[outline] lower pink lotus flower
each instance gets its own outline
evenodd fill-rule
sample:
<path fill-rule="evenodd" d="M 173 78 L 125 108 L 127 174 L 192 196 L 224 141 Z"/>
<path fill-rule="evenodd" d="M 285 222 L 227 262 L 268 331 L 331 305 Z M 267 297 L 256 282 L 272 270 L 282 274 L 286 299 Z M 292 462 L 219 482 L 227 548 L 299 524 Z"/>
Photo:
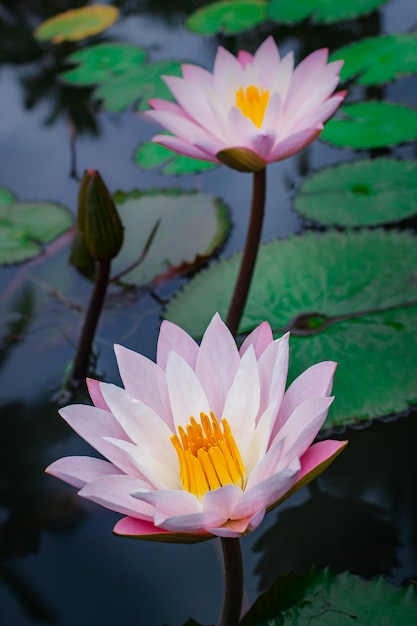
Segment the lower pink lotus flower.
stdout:
<path fill-rule="evenodd" d="M 180 328 L 166 320 L 162 324 L 158 344 L 156 364 L 141 355 L 119 346 L 115 349 L 124 389 L 110 384 L 89 380 L 89 390 L 95 406 L 71 405 L 59 411 L 70 426 L 108 460 L 89 457 L 65 457 L 47 467 L 47 472 L 79 488 L 79 495 L 126 516 L 113 528 L 116 534 L 148 539 L 183 542 L 199 541 L 215 537 L 238 537 L 255 529 L 268 511 L 323 471 L 348 442 L 327 440 L 312 444 L 324 421 L 333 398 L 329 397 L 335 366 L 334 362 L 322 362 L 311 367 L 295 380 L 285 392 L 288 364 L 288 334 L 274 341 L 271 330 L 265 321 L 247 337 L 239 351 L 227 327 L 216 313 L 206 331 L 200 346 Z"/>
<path fill-rule="evenodd" d="M 242 50 L 236 58 L 222 47 L 218 48 L 213 73 L 194 65 L 186 64 L 182 66 L 183 77 L 163 76 L 164 80 L 178 103 L 174 103 L 160 99 L 152 99 L 148 101 L 154 110 L 144 114 L 171 132 L 174 136 L 159 134 L 152 140 L 184 155 L 213 162 L 222 162 L 241 171 L 256 171 L 264 168 L 267 163 L 284 159 L 296 153 L 311 143 L 320 133 L 326 120 L 331 117 L 345 96 L 346 92 L 333 93 L 339 81 L 339 74 L 343 61 L 328 63 L 328 49 L 320 49 L 311 54 L 294 70 L 293 54 L 289 53 L 282 60 L 273 38 L 269 36 L 253 56 Z"/>

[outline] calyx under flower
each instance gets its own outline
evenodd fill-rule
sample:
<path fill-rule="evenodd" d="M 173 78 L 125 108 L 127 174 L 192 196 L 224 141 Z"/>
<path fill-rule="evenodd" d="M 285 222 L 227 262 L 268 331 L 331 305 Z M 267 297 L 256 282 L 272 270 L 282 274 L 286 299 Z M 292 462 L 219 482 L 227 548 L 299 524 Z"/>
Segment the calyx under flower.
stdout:
<path fill-rule="evenodd" d="M 242 172 L 255 172 L 260 171 L 265 168 L 266 162 L 253 151 L 244 147 L 236 147 L 230 148 L 221 151 L 216 154 L 216 158 L 224 164 L 232 168 Z"/>

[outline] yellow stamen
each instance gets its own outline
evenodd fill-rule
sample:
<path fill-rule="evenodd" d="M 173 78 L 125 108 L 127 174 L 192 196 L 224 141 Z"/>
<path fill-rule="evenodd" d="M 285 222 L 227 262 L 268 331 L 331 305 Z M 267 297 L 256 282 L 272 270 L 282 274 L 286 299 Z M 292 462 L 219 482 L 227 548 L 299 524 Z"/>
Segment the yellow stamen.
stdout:
<path fill-rule="evenodd" d="M 236 105 L 245 117 L 249 118 L 254 123 L 256 127 L 260 128 L 262 124 L 264 116 L 269 100 L 269 90 L 264 90 L 262 86 L 258 87 L 251 85 L 244 90 L 242 87 L 236 92 Z"/>
<path fill-rule="evenodd" d="M 202 499 L 207 491 L 216 489 L 227 484 L 235 484 L 243 489 L 245 482 L 245 469 L 236 443 L 227 420 L 223 418 L 220 425 L 212 412 L 209 418 L 205 413 L 200 413 L 200 424 L 192 416 L 186 428 L 178 427 L 179 437 L 176 433 L 171 437 L 171 441 L 177 453 L 179 464 L 181 482 L 184 489 Z"/>

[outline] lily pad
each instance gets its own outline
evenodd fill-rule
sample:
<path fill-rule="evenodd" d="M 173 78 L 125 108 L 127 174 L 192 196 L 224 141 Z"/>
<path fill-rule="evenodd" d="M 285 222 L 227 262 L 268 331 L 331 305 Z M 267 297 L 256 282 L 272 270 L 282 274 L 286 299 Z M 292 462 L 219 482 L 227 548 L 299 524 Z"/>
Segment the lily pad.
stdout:
<path fill-rule="evenodd" d="M 152 97 L 172 100 L 173 96 L 160 76 L 169 75 L 181 76 L 181 62 L 173 61 L 160 61 L 148 64 L 146 60 L 146 52 L 141 48 L 136 46 L 120 44 L 100 44 L 77 52 L 69 56 L 67 61 L 78 66 L 61 74 L 63 80 L 72 84 L 97 86 L 94 93 L 95 98 L 102 101 L 102 105 L 105 110 L 113 112 L 119 112 L 140 101 L 140 109 L 148 109 L 147 100 Z"/>
<path fill-rule="evenodd" d="M 124 281 L 137 284 L 146 284 L 152 281 L 170 277 L 191 270 L 213 253 L 226 237 L 230 225 L 225 206 L 206 193 L 184 192 L 175 189 L 162 192 L 157 190 L 146 193 L 135 191 L 127 194 L 117 193 L 115 199 L 125 231 L 124 243 L 121 251 L 113 265 L 114 273 L 118 274 L 138 259 L 156 223 L 160 222 L 149 250 L 143 262 L 123 277 Z"/>
<path fill-rule="evenodd" d="M 381 158 L 373 160 L 363 160 L 324 169 L 304 181 L 294 201 L 295 209 L 305 217 L 326 225 L 337 225 L 346 227 L 367 226 L 400 221 L 417 213 L 417 163 L 413 161 L 403 161 Z"/>
<path fill-rule="evenodd" d="M 390 232 L 376 230 L 341 233 L 332 231 L 323 234 L 313 233 L 272 242 L 261 247 L 247 304 L 240 327 L 240 332 L 248 333 L 264 320 L 269 321 L 277 337 L 287 330 L 292 330 L 290 381 L 315 362 L 331 359 L 339 363 L 334 388 L 336 399 L 331 408 L 325 427 L 349 423 L 402 411 L 417 400 L 417 351 L 409 348 L 414 345 L 417 332 L 417 246 L 415 237 L 406 232 Z M 240 253 L 201 272 L 171 301 L 166 310 L 166 317 L 184 328 L 195 337 L 200 337 L 214 312 L 218 310 L 225 319 L 241 258 Z"/>
<path fill-rule="evenodd" d="M 133 69 L 144 63 L 146 56 L 144 49 L 133 45 L 114 43 L 108 44 L 99 44 L 82 49 L 67 57 L 66 62 L 77 65 L 75 68 L 61 74 L 61 78 L 70 83 L 81 85 L 93 85 L 105 82 L 130 72 Z"/>
<path fill-rule="evenodd" d="M 346 104 L 339 109 L 339 117 L 334 118 L 327 122 L 319 138 L 329 143 L 341 147 L 350 147 L 354 149 L 371 149 L 396 145 L 417 139 L 417 110 L 407 106 L 380 101 L 370 101 L 361 103 Z"/>
<path fill-rule="evenodd" d="M 241 32 L 253 28 L 266 19 L 266 12 L 267 2 L 264 0 L 222 0 L 198 9 L 190 15 L 186 22 L 186 26 L 191 30 L 200 34 L 207 35 L 211 35 L 221 33 L 231 34 Z"/>
<path fill-rule="evenodd" d="M 119 11 L 116 7 L 107 5 L 96 4 L 89 6 L 69 10 L 56 15 L 40 24 L 35 31 L 35 37 L 41 41 L 51 41 L 54 43 L 60 43 L 64 41 L 77 41 L 104 31 L 118 19 Z"/>
<path fill-rule="evenodd" d="M 358 84 L 369 85 L 383 84 L 388 82 L 417 72 L 417 36 L 413 34 L 396 34 L 370 38 L 343 47 L 332 54 L 329 60 L 333 61 L 343 59 L 345 63 L 340 74 L 341 80 L 355 79 Z"/>
<path fill-rule="evenodd" d="M 41 254 L 45 246 L 71 227 L 73 223 L 72 216 L 65 208 L 55 203 L 21 202 L 6 204 L 0 204 L 0 264 L 12 264 L 28 260 Z"/>
<path fill-rule="evenodd" d="M 218 164 L 180 155 L 162 145 L 152 142 L 147 142 L 140 146 L 135 155 L 135 162 L 143 169 L 147 170 L 160 165 L 168 161 L 168 164 L 162 170 L 164 174 L 179 175 L 191 174 L 215 168 Z"/>
<path fill-rule="evenodd" d="M 349 19 L 353 19 L 371 12 L 386 2 L 388 0 L 297 0 L 297 2 L 288 2 L 288 0 L 270 0 L 268 3 L 267 13 L 269 18 L 280 22 L 291 23 L 296 23 L 310 18 L 313 22 L 320 23 L 333 23 Z"/>
<path fill-rule="evenodd" d="M 413 626 L 417 619 L 417 592 L 411 584 L 401 590 L 390 585 L 381 577 L 370 581 L 366 581 L 347 572 L 337 576 L 328 569 L 320 571 L 313 568 L 304 576 L 288 575 L 280 577 L 270 590 L 261 595 L 240 623 L 243 626 L 298 626 L 310 624 L 317 626 L 337 626 L 355 624 L 362 626 L 390 626 L 397 623 L 403 626 Z"/>

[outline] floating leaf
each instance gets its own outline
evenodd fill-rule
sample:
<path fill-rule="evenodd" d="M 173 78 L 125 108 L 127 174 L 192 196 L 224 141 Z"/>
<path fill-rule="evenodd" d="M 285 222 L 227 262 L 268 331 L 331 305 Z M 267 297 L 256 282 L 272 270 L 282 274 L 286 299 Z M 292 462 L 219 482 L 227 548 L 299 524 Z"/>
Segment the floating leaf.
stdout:
<path fill-rule="evenodd" d="M 340 74 L 341 80 L 348 80 L 354 78 L 358 84 L 371 85 L 382 84 L 417 72 L 417 36 L 413 34 L 398 34 L 369 38 L 346 46 L 338 50 L 330 56 L 331 61 L 343 59 L 345 63 Z"/>
<path fill-rule="evenodd" d="M 324 234 L 312 233 L 270 243 L 261 247 L 247 304 L 239 330 L 246 333 L 267 319 L 278 337 L 286 329 L 292 330 L 290 381 L 315 362 L 331 359 L 339 363 L 334 390 L 337 399 L 332 406 L 325 426 L 330 426 L 385 415 L 404 410 L 412 403 L 417 402 L 417 350 L 411 350 L 417 331 L 417 241 L 410 233 L 388 232 L 376 230 L 343 233 L 329 232 Z M 240 252 L 228 260 L 224 260 L 197 275 L 168 305 L 165 316 L 199 338 L 216 310 L 225 318 L 241 258 Z"/>
<path fill-rule="evenodd" d="M 155 191 L 144 193 L 134 191 L 128 194 L 117 193 L 115 199 L 125 230 L 124 243 L 120 255 L 114 262 L 114 270 L 116 274 L 132 264 L 139 257 L 152 230 L 159 219 L 160 223 L 149 250 L 143 262 L 122 279 L 129 282 L 139 284 L 145 284 L 159 277 L 167 277 L 189 270 L 213 253 L 218 246 L 224 241 L 229 225 L 226 209 L 221 203 L 207 194 L 192 192 L 185 193 L 178 190 L 170 190 L 165 192 Z"/>
<path fill-rule="evenodd" d="M 364 160 L 346 163 L 320 171 L 304 181 L 294 201 L 295 208 L 305 217 L 327 225 L 338 225 L 346 227 L 373 225 L 400 221 L 417 213 L 417 163 L 413 161 L 403 161 L 381 158 L 373 160 Z"/>
<path fill-rule="evenodd" d="M 153 142 L 146 142 L 138 149 L 135 155 L 135 162 L 141 167 L 146 170 L 167 162 L 169 163 L 162 170 L 164 174 L 180 175 L 196 173 L 217 167 L 215 163 L 208 162 L 177 154 L 166 147 Z"/>
<path fill-rule="evenodd" d="M 100 44 L 80 50 L 67 57 L 66 62 L 77 65 L 77 67 L 61 74 L 61 78 L 70 83 L 82 85 L 93 85 L 108 81 L 120 76 L 125 75 L 144 62 L 146 58 L 146 53 L 142 48 L 127 44 L 112 43 L 108 44 Z"/>
<path fill-rule="evenodd" d="M 200 34 L 210 35 L 222 32 L 228 34 L 241 32 L 254 27 L 266 19 L 266 8 L 267 4 L 265 0 L 222 0 L 196 10 L 186 21 L 186 26 L 191 30 Z"/>
<path fill-rule="evenodd" d="M 51 41 L 54 43 L 60 43 L 63 41 L 77 41 L 99 33 L 105 30 L 117 20 L 119 15 L 119 10 L 115 7 L 107 5 L 96 4 L 96 5 L 89 6 L 76 9 L 72 9 L 56 15 L 43 22 L 35 31 L 35 37 L 42 41 Z"/>
<path fill-rule="evenodd" d="M 140 100 L 140 109 L 144 109 L 148 108 L 147 100 L 151 98 L 160 98 L 168 100 L 173 100 L 172 94 L 162 79 L 162 75 L 170 75 L 181 76 L 181 62 L 161 61 L 148 65 L 144 65 L 134 68 L 130 72 L 105 82 L 98 87 L 95 92 L 95 97 L 102 101 L 102 105 L 105 110 L 113 112 L 120 112 Z"/>
<path fill-rule="evenodd" d="M 417 139 L 417 110 L 403 105 L 384 102 L 369 101 L 361 103 L 346 104 L 339 109 L 340 118 L 334 118 L 327 122 L 320 136 L 326 142 L 342 147 L 350 147 L 354 149 L 370 149 L 396 145 Z"/>
<path fill-rule="evenodd" d="M 293 23 L 302 21 L 311 18 L 313 22 L 320 23 L 332 23 L 358 17 L 369 13 L 386 2 L 388 0 L 297 0 L 297 2 L 290 2 L 287 0 L 269 0 L 267 10 L 268 17 L 277 21 Z"/>
<path fill-rule="evenodd" d="M 0 205 L 0 264 L 9 264 L 21 262 L 32 258 L 42 253 L 44 245 L 49 243 L 72 226 L 73 221 L 69 212 L 63 207 L 55 203 L 18 202 L 8 205 Z"/>
<path fill-rule="evenodd" d="M 347 572 L 337 576 L 328 569 L 320 571 L 313 568 L 304 576 L 288 575 L 280 577 L 269 591 L 261 595 L 241 622 L 241 626 L 298 626 L 310 624 L 317 626 L 337 626 L 355 624 L 362 626 L 389 626 L 395 624 L 403 626 L 413 626 L 417 619 L 417 592 L 411 584 L 403 589 L 398 589 L 390 585 L 381 577 L 370 581 L 366 581 Z"/>

